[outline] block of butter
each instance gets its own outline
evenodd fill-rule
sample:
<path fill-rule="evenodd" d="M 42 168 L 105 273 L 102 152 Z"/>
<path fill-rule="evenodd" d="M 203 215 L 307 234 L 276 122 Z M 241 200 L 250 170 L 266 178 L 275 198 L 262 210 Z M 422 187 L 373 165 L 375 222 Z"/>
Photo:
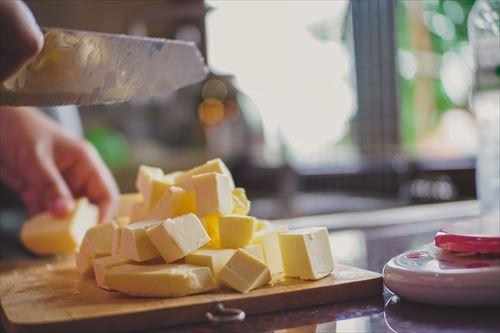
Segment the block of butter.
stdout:
<path fill-rule="evenodd" d="M 96 283 L 100 288 L 107 289 L 111 289 L 104 284 L 104 279 L 105 271 L 110 268 L 131 263 L 133 262 L 128 259 L 123 258 L 118 255 L 110 255 L 112 256 L 107 256 L 99 258 L 93 259 L 93 270 L 95 274 Z"/>
<path fill-rule="evenodd" d="M 80 274 L 84 275 L 92 272 L 92 267 L 93 259 L 111 255 L 112 249 L 112 241 L 113 233 L 120 227 L 114 222 L 110 222 L 95 226 L 87 231 L 82 242 L 82 245 L 76 259 L 77 268 Z"/>
<path fill-rule="evenodd" d="M 242 249 L 238 249 L 229 260 L 220 272 L 219 277 L 221 283 L 242 293 L 246 293 L 253 289 L 263 286 L 271 281 L 271 274 L 266 264 L 248 253 Z"/>
<path fill-rule="evenodd" d="M 246 215 L 250 212 L 251 205 L 250 201 L 247 199 L 245 189 L 241 188 L 236 188 L 232 190 L 233 208 L 233 209 L 232 213 L 235 214 Z"/>
<path fill-rule="evenodd" d="M 265 262 L 265 257 L 262 245 L 260 244 L 251 244 L 242 248 L 242 249 L 256 258 L 264 262 Z"/>
<path fill-rule="evenodd" d="M 114 224 L 115 222 L 117 226 L 113 232 L 111 244 L 111 255 L 118 254 L 118 253 L 121 242 L 122 232 L 124 227 L 130 223 L 129 218 L 130 217 L 119 217 L 114 220 Z"/>
<path fill-rule="evenodd" d="M 177 297 L 206 292 L 215 289 L 217 285 L 213 277 L 211 270 L 207 267 L 183 264 L 168 264 L 146 265 L 138 265 L 128 264 L 111 268 L 105 270 L 104 280 L 104 284 L 110 288 L 132 296 L 153 297 Z"/>
<path fill-rule="evenodd" d="M 253 217 L 241 215 L 229 214 L 231 215 L 219 216 L 219 226 L 220 246 L 223 248 L 231 248 L 235 249 L 244 247 L 250 244 L 253 238 L 256 227 L 256 219 Z"/>
<path fill-rule="evenodd" d="M 135 203 L 132 207 L 131 212 L 129 217 L 130 223 L 134 223 L 140 221 L 148 220 L 149 218 L 149 209 L 147 208 L 147 204 L 144 202 L 137 202 L 139 203 Z"/>
<path fill-rule="evenodd" d="M 138 171 L 135 184 L 137 189 L 142 195 L 144 201 L 147 205 L 147 208 L 149 208 L 149 204 L 153 196 L 158 195 L 157 193 L 152 193 L 156 190 L 162 190 L 160 185 L 157 189 L 153 184 L 153 180 L 157 180 L 162 178 L 164 174 L 160 168 L 141 165 Z"/>
<path fill-rule="evenodd" d="M 285 276 L 292 277 L 296 277 L 306 280 L 316 280 L 328 275 L 333 271 L 333 261 L 331 248 L 327 229 L 323 227 L 317 227 L 315 228 L 309 228 L 286 231 L 279 234 L 279 239 L 284 269 Z"/>
<path fill-rule="evenodd" d="M 200 249 L 186 256 L 185 259 L 186 264 L 205 266 L 210 268 L 214 277 L 216 281 L 219 281 L 219 274 L 221 270 L 234 253 L 234 250 L 230 249 L 210 249 L 206 248 L 204 249 Z"/>
<path fill-rule="evenodd" d="M 262 245 L 264 253 L 265 261 L 269 268 L 274 282 L 275 281 L 280 280 L 283 276 L 284 271 L 283 267 L 282 258 L 279 239 L 279 234 L 288 230 L 288 227 L 284 226 L 270 226 L 265 228 L 258 231 L 254 234 L 253 243 Z"/>
<path fill-rule="evenodd" d="M 40 213 L 32 217 L 24 223 L 21 233 L 21 240 L 24 246 L 32 252 L 42 255 L 46 254 L 69 253 L 76 253 L 85 235 L 86 231 L 97 224 L 99 212 L 97 207 L 92 204 L 85 198 L 77 199 L 74 211 L 66 217 L 62 218 L 56 218 L 49 212 Z"/>
<path fill-rule="evenodd" d="M 217 215 L 209 215 L 211 216 L 202 217 L 201 220 L 206 231 L 211 239 L 210 240 L 204 247 L 217 249 L 220 248 L 219 224 L 219 216 Z"/>
<path fill-rule="evenodd" d="M 170 186 L 163 194 L 151 211 L 148 218 L 157 219 L 164 219 L 178 216 L 196 212 L 195 196 L 194 192 L 189 192 L 177 186 Z"/>
<path fill-rule="evenodd" d="M 159 224 L 149 228 L 146 232 L 150 240 L 162 256 L 166 263 L 170 263 L 176 260 L 184 257 L 188 254 L 193 252 L 207 243 L 210 239 L 201 222 L 195 214 L 188 214 L 171 219 L 168 219 Z"/>
<path fill-rule="evenodd" d="M 118 251 L 119 255 L 124 258 L 133 260 L 137 262 L 140 262 L 155 258 L 160 257 L 160 253 L 151 242 L 147 235 L 146 230 L 163 222 L 160 220 L 147 220 L 145 221 L 137 222 L 124 227 L 123 227 L 121 235 L 121 243 Z"/>
<path fill-rule="evenodd" d="M 176 175 L 174 179 L 175 185 L 183 188 L 188 191 L 194 191 L 194 186 L 192 180 L 192 176 L 194 176 L 206 173 L 217 173 L 225 175 L 229 177 L 229 185 L 231 189 L 235 188 L 233 179 L 231 173 L 227 167 L 221 159 L 214 159 L 206 162 L 205 164 L 198 166 L 183 173 Z"/>
<path fill-rule="evenodd" d="M 233 210 L 233 202 L 231 188 L 230 177 L 226 175 L 217 173 L 206 173 L 204 174 L 196 175 L 191 178 L 196 194 L 196 204 L 197 212 L 200 216 L 204 216 L 222 214 L 230 214 Z"/>
<path fill-rule="evenodd" d="M 142 195 L 139 193 L 127 193 L 125 194 L 121 194 L 119 198 L 117 210 L 115 213 L 115 217 L 128 217 L 130 216 L 132 211 L 132 207 L 137 203 L 139 203 L 143 201 Z"/>

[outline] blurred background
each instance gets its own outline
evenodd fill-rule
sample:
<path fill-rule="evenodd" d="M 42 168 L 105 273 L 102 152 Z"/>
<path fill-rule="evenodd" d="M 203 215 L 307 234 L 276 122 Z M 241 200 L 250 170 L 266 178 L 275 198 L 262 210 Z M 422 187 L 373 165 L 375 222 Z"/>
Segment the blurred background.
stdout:
<path fill-rule="evenodd" d="M 238 184 L 246 189 L 253 202 L 252 213 L 260 217 L 277 218 L 350 211 L 360 211 L 413 204 L 451 201 L 476 198 L 474 165 L 478 145 L 476 121 L 468 106 L 474 76 L 472 51 L 467 35 L 467 18 L 474 0 L 377 1 L 231 1 L 202 0 L 190 1 L 105 1 L 36 1 L 26 1 L 42 26 L 59 27 L 194 41 L 203 53 L 210 70 L 209 76 L 201 83 L 178 91 L 149 99 L 99 107 L 81 107 L 79 111 L 85 135 L 95 146 L 116 177 L 122 192 L 133 191 L 136 171 L 140 164 L 159 166 L 166 171 L 187 169 L 212 157 L 221 157 L 227 162 Z"/>

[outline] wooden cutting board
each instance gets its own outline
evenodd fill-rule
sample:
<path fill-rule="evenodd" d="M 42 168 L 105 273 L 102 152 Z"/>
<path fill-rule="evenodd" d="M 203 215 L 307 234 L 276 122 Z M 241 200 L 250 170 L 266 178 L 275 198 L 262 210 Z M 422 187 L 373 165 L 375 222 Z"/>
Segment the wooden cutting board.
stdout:
<path fill-rule="evenodd" d="M 226 306 L 239 308 L 245 311 L 247 315 L 332 303 L 374 296 L 382 293 L 382 279 L 380 274 L 344 265 L 336 265 L 333 274 L 318 281 L 306 282 L 294 279 L 289 279 L 277 285 L 260 288 L 247 294 L 241 294 L 225 289 L 213 293 L 168 299 L 134 298 L 115 292 L 106 291 L 97 287 L 93 279 L 79 277 L 72 259 L 39 260 L 31 264 L 19 264 L 0 268 L 0 296 L 3 326 L 10 332 L 69 332 L 112 331 L 119 332 L 206 321 L 206 312 L 214 309 L 216 303 L 221 302 Z"/>

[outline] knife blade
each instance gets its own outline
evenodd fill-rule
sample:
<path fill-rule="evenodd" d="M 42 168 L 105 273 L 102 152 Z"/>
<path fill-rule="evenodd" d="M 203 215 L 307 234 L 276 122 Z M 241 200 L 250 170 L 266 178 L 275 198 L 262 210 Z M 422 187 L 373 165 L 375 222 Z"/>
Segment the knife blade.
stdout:
<path fill-rule="evenodd" d="M 0 105 L 27 106 L 50 106 L 72 104 L 82 105 L 103 104 L 126 101 L 136 98 L 142 98 L 164 93 L 199 82 L 205 78 L 208 72 L 201 54 L 192 42 L 72 30 L 66 29 L 44 28 L 45 42 L 43 50 L 30 64 L 0 85 Z"/>

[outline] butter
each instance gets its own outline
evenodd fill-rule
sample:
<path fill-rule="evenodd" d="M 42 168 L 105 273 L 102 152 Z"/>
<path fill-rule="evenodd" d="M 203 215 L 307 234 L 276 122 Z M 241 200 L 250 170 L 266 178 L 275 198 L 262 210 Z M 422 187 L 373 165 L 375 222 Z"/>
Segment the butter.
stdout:
<path fill-rule="evenodd" d="M 152 243 L 162 256 L 166 263 L 169 263 L 184 257 L 188 254 L 193 252 L 208 242 L 210 239 L 199 219 L 193 214 L 188 214 L 171 219 L 168 219 L 161 223 L 151 228 L 146 231 L 147 235 Z"/>
<path fill-rule="evenodd" d="M 279 239 L 279 234 L 288 230 L 287 226 L 279 227 L 270 226 L 256 232 L 254 235 L 253 242 L 255 244 L 259 244 L 262 246 L 264 253 L 265 261 L 269 268 L 273 279 L 273 281 L 279 281 L 283 276 L 284 270 L 282 261 L 282 257 Z"/>
<path fill-rule="evenodd" d="M 242 248 L 242 249 L 256 258 L 264 262 L 265 262 L 265 258 L 263 248 L 261 244 L 251 244 Z"/>
<path fill-rule="evenodd" d="M 150 218 L 159 219 L 164 219 L 178 216 L 196 212 L 195 195 L 193 192 L 188 192 L 181 188 L 177 186 L 170 186 L 165 192 L 151 211 L 149 215 Z"/>
<path fill-rule="evenodd" d="M 246 215 L 249 213 L 251 205 L 250 201 L 247 199 L 245 189 L 241 188 L 234 188 L 231 193 L 233 202 L 233 209 L 232 213 L 235 214 Z"/>
<path fill-rule="evenodd" d="M 322 226 L 317 228 L 308 228 L 282 232 L 279 235 L 279 239 L 282 256 L 285 275 L 289 277 L 297 277 L 306 280 L 317 280 L 330 274 L 333 270 L 333 261 L 331 248 L 329 240 L 329 235 L 327 229 Z"/>
<path fill-rule="evenodd" d="M 197 175 L 192 177 L 192 180 L 196 194 L 196 204 L 197 212 L 200 216 L 204 216 L 220 214 L 227 214 L 232 212 L 233 206 L 230 183 L 230 178 L 225 175 L 217 173 L 207 173 L 205 174 Z"/>
<path fill-rule="evenodd" d="M 88 246 L 85 242 L 83 242 L 80 247 L 79 251 L 76 255 L 75 258 L 77 269 L 80 275 L 87 275 L 92 273 L 93 269 L 93 259 L 89 253 Z"/>
<path fill-rule="evenodd" d="M 63 253 L 73 253 L 77 252 L 87 230 L 96 225 L 98 220 L 99 213 L 97 207 L 92 204 L 84 197 L 76 201 L 76 205 L 74 210 L 68 217 L 58 218 L 52 216 L 50 212 L 46 212 L 35 215 L 25 222 L 22 228 L 21 235 L 21 241 L 27 249 L 39 255 Z"/>
<path fill-rule="evenodd" d="M 97 282 L 98 287 L 105 289 L 111 289 L 104 284 L 104 279 L 105 271 L 110 268 L 131 263 L 130 259 L 125 259 L 117 255 L 110 255 L 112 256 L 107 256 L 99 258 L 93 259 L 93 270 L 95 274 L 96 284 Z"/>
<path fill-rule="evenodd" d="M 195 265 L 205 266 L 210 268 L 214 277 L 216 281 L 219 281 L 219 274 L 224 266 L 234 253 L 234 250 L 230 249 L 204 249 L 200 249 L 190 254 L 185 257 L 185 263 Z"/>
<path fill-rule="evenodd" d="M 229 177 L 229 185 L 231 190 L 235 188 L 233 179 L 231 173 L 227 167 L 221 159 L 215 159 L 208 161 L 204 164 L 196 167 L 185 172 L 175 176 L 174 181 L 175 185 L 183 188 L 188 191 L 194 191 L 194 185 L 191 177 L 198 175 L 206 173 L 217 173 L 225 175 Z"/>
<path fill-rule="evenodd" d="M 119 198 L 117 211 L 115 213 L 115 217 L 126 217 L 130 216 L 132 211 L 132 207 L 137 203 L 139 203 L 143 201 L 142 195 L 139 193 L 128 193 L 126 194 L 121 194 Z"/>
<path fill-rule="evenodd" d="M 149 208 L 152 197 L 155 190 L 153 183 L 153 180 L 162 178 L 164 174 L 160 168 L 153 167 L 142 165 L 139 168 L 135 183 L 137 190 L 141 193 L 144 200 L 148 208 Z"/>
<path fill-rule="evenodd" d="M 218 249 L 220 248 L 219 224 L 219 216 L 215 215 L 211 215 L 211 216 L 202 217 L 201 220 L 206 231 L 211 239 L 210 240 L 204 247 Z"/>
<path fill-rule="evenodd" d="M 267 227 L 271 227 L 272 225 L 269 221 L 260 219 L 257 219 L 257 225 L 256 230 L 258 231 Z"/>
<path fill-rule="evenodd" d="M 117 226 L 118 227 L 114 229 L 112 236 L 111 247 L 111 255 L 118 254 L 118 253 L 121 242 L 122 231 L 124 226 L 128 225 L 130 221 L 128 217 L 120 217 L 114 220 Z"/>
<path fill-rule="evenodd" d="M 149 211 L 145 202 L 140 202 L 133 205 L 131 211 L 129 219 L 130 219 L 130 223 L 134 223 L 140 221 L 148 220 L 149 215 Z"/>
<path fill-rule="evenodd" d="M 139 262 L 140 262 L 155 258 L 160 257 L 160 253 L 151 242 L 147 235 L 146 230 L 159 224 L 163 221 L 159 220 L 147 220 L 145 221 L 137 222 L 124 227 L 123 227 L 121 235 L 121 242 L 118 253 L 121 257 Z"/>
<path fill-rule="evenodd" d="M 109 222 L 98 225 L 88 230 L 85 235 L 83 242 L 87 244 L 89 255 L 94 258 L 111 255 L 112 241 L 112 237 L 115 230 L 118 229 L 118 225 L 114 222 Z"/>
<path fill-rule="evenodd" d="M 104 280 L 104 284 L 110 288 L 132 296 L 151 297 L 177 297 L 206 292 L 216 288 L 216 284 L 211 271 L 208 267 L 180 264 L 137 265 L 127 264 L 105 270 Z"/>
<path fill-rule="evenodd" d="M 246 293 L 253 289 L 260 287 L 271 281 L 271 274 L 266 264 L 245 251 L 238 248 L 220 272 L 219 276 L 221 283 L 242 293 Z"/>
<path fill-rule="evenodd" d="M 250 244 L 253 238 L 256 226 L 256 218 L 242 215 L 226 215 L 219 217 L 219 226 L 220 246 L 223 248 L 231 248 L 235 249 L 244 247 Z"/>

